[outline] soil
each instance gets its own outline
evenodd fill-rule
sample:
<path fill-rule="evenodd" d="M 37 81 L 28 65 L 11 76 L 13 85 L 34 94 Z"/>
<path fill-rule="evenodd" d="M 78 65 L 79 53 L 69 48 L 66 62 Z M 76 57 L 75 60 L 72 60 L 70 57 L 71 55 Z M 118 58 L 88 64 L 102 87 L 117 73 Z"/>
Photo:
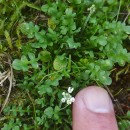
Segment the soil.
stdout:
<path fill-rule="evenodd" d="M 112 78 L 113 82 L 112 83 L 108 88 L 112 98 L 114 105 L 116 114 L 119 115 L 123 116 L 124 115 L 130 110 L 130 65 L 128 65 L 122 68 L 118 66 L 114 68 L 116 69 L 112 72 Z"/>

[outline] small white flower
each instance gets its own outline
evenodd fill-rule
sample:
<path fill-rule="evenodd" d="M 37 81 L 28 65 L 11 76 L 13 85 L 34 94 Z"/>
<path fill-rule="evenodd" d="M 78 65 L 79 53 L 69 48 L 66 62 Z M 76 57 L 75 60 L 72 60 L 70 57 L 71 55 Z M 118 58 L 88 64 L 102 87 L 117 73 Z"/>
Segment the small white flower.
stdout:
<path fill-rule="evenodd" d="M 72 103 L 70 99 L 68 99 L 67 102 L 68 106 L 69 105 Z"/>
<path fill-rule="evenodd" d="M 75 99 L 73 96 L 70 100 L 71 100 L 72 103 L 73 101 L 74 103 Z"/>
<path fill-rule="evenodd" d="M 90 8 L 86 9 L 91 12 L 89 13 L 91 13 L 95 12 L 95 8 L 96 9 L 94 3 Z"/>
<path fill-rule="evenodd" d="M 62 93 L 63 97 L 66 93 L 64 92 Z"/>
<path fill-rule="evenodd" d="M 68 93 L 72 93 L 74 89 L 75 88 L 69 87 L 68 88 Z"/>
<path fill-rule="evenodd" d="M 95 8 L 95 7 L 94 3 L 91 7 L 91 8 Z"/>
<path fill-rule="evenodd" d="M 63 99 L 62 97 L 61 102 L 65 103 L 66 99 L 64 97 Z"/>
<path fill-rule="evenodd" d="M 66 93 L 64 97 L 67 99 L 71 98 L 71 95 L 68 93 Z"/>
<path fill-rule="evenodd" d="M 71 93 L 72 93 L 74 89 L 75 88 L 69 87 L 68 88 L 68 92 L 64 92 L 62 93 L 63 97 L 61 100 L 62 103 L 65 103 L 66 101 L 67 105 L 68 105 L 72 104 L 75 100 L 75 98 L 71 96 L 70 92 Z"/>

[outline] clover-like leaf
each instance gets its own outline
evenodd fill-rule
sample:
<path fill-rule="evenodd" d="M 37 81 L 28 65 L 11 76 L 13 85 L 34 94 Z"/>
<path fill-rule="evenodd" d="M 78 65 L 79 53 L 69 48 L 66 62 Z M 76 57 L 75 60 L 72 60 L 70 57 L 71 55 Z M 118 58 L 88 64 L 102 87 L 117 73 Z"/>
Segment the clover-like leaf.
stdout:
<path fill-rule="evenodd" d="M 113 65 L 113 61 L 111 59 L 107 59 L 105 60 L 98 60 L 99 63 L 102 69 L 103 68 L 104 70 L 108 70 L 112 69 Z"/>
<path fill-rule="evenodd" d="M 109 73 L 104 71 L 100 70 L 97 75 L 98 78 L 101 83 L 105 85 L 110 85 L 112 83 L 112 79 L 109 77 Z"/>

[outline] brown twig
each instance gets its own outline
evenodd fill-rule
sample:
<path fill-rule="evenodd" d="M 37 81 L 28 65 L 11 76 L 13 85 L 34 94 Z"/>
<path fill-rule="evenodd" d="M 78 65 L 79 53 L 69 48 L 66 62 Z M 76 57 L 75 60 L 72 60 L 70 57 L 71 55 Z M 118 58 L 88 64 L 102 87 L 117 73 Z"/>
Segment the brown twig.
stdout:
<path fill-rule="evenodd" d="M 120 111 L 124 116 L 124 112 L 118 100 L 116 99 L 115 99 L 110 90 L 106 85 L 105 87 L 109 94 L 111 98 L 114 102 L 116 106 L 118 109 L 119 111 L 120 109 Z"/>
<path fill-rule="evenodd" d="M 4 81 L 3 79 L 0 83 L 3 83 L 8 77 L 8 79 L 10 83 L 9 82 L 9 87 L 7 95 L 5 100 L 0 111 L 0 115 L 1 113 L 5 107 L 9 99 L 10 94 L 13 86 L 13 70 L 10 62 L 10 69 L 5 78 L 4 77 Z"/>

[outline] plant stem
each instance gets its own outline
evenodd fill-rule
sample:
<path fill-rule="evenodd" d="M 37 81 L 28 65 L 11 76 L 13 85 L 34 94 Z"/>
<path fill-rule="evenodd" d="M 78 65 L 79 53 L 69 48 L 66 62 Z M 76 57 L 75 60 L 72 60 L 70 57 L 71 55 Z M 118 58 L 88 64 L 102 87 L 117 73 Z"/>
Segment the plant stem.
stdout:
<path fill-rule="evenodd" d="M 116 21 L 117 22 L 119 17 L 121 6 L 122 0 L 120 0 L 119 6 L 117 14 Z"/>

